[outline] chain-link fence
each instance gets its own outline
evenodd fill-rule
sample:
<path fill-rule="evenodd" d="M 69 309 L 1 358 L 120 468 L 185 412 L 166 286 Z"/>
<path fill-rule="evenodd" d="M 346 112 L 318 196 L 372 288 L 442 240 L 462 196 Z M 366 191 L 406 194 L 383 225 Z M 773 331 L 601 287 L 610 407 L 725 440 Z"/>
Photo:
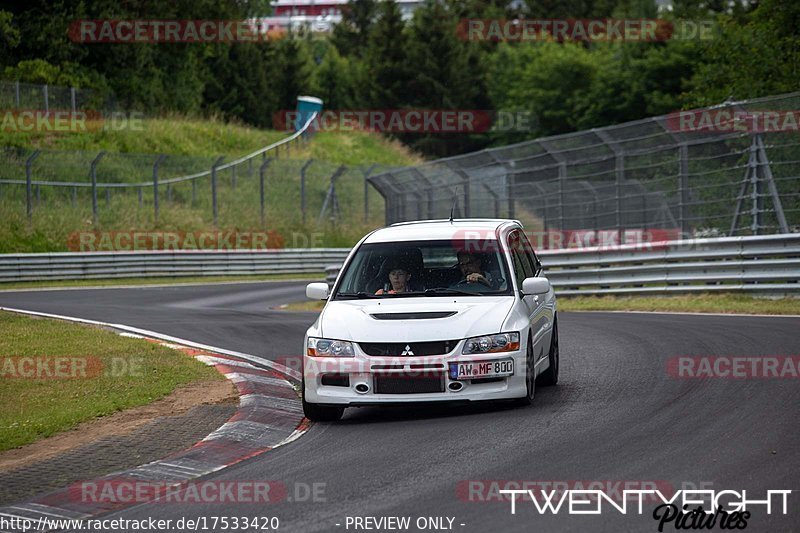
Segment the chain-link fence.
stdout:
<path fill-rule="evenodd" d="M 39 110 L 46 112 L 60 110 L 76 112 L 80 110 L 110 110 L 116 107 L 113 98 L 103 96 L 92 90 L 42 84 L 32 84 L 15 81 L 11 82 L 3 81 L 0 85 L 0 109 Z"/>
<path fill-rule="evenodd" d="M 46 150 L 12 147 L 0 148 L 0 209 L 6 217 L 5 226 L 27 222 L 33 234 L 40 233 L 49 240 L 48 249 L 62 249 L 69 246 L 69 235 L 86 230 L 123 230 L 157 228 L 186 231 L 212 227 L 245 230 L 274 230 L 280 233 L 285 246 L 303 247 L 347 244 L 384 220 L 383 204 L 378 194 L 368 186 L 367 178 L 371 173 L 387 169 L 376 165 L 346 166 L 302 157 L 311 131 L 304 128 L 289 137 L 235 160 L 212 156 L 204 157 L 170 155 Z"/>
<path fill-rule="evenodd" d="M 800 92 L 748 101 L 727 103 L 707 109 L 655 117 L 619 125 L 544 138 L 486 150 L 374 175 L 370 180 L 386 200 L 386 223 L 448 217 L 453 209 L 456 217 L 506 217 L 520 219 L 531 232 L 542 232 L 540 246 L 560 248 L 566 239 L 577 239 L 585 244 L 594 244 L 601 233 L 614 235 L 618 242 L 640 239 L 643 232 L 654 238 L 753 234 L 800 231 Z"/>

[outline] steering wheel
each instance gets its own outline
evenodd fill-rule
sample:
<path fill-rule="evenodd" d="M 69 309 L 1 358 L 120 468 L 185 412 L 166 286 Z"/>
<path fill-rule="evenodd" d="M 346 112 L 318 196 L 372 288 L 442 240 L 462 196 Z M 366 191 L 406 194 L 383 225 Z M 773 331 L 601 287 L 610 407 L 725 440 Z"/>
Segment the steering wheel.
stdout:
<path fill-rule="evenodd" d="M 463 279 L 458 282 L 449 288 L 460 290 L 476 292 L 480 292 L 482 290 L 486 290 L 490 289 L 490 287 L 478 281 L 474 282 L 471 282 L 465 279 Z"/>

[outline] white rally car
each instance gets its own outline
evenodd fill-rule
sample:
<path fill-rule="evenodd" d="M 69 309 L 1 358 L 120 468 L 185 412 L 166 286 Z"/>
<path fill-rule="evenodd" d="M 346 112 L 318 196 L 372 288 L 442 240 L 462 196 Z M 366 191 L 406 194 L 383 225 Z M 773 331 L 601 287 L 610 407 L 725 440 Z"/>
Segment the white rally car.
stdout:
<path fill-rule="evenodd" d="M 345 407 L 415 402 L 468 401 L 511 399 L 527 405 L 533 400 L 537 381 L 542 385 L 555 385 L 558 379 L 559 357 L 555 294 L 518 220 L 463 219 L 427 221 L 395 224 L 368 234 L 350 252 L 330 294 L 327 283 L 310 283 L 305 291 L 309 298 L 328 300 L 317 320 L 306 332 L 303 362 L 303 407 L 309 420 L 339 420 Z"/>

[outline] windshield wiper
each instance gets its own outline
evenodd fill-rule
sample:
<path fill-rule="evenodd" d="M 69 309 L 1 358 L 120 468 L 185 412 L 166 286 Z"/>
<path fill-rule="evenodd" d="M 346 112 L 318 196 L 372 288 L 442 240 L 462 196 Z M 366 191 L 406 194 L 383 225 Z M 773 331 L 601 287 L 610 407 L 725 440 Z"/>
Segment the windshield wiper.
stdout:
<path fill-rule="evenodd" d="M 357 293 L 339 293 L 335 296 L 337 297 L 356 298 L 362 299 L 371 298 L 371 295 L 370 295 L 365 292 L 359 292 Z"/>
<path fill-rule="evenodd" d="M 427 289 L 423 293 L 427 296 L 434 296 L 444 294 L 449 294 L 471 296 L 483 296 L 483 293 L 477 292 L 464 291 L 456 289 L 450 288 L 439 287 L 435 288 Z"/>

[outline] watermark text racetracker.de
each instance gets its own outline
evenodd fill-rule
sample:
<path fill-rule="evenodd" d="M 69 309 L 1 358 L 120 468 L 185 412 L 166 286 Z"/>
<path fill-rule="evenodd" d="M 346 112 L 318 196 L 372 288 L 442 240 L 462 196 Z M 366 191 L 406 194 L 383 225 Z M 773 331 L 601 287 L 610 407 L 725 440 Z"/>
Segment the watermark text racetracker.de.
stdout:
<path fill-rule="evenodd" d="M 773 355 L 753 356 L 710 355 L 708 356 L 676 356 L 667 360 L 667 373 L 670 377 L 678 379 L 796 379 L 800 378 L 800 355 Z"/>
<path fill-rule="evenodd" d="M 253 20 L 223 20 L 201 19 L 197 20 L 175 19 L 127 19 L 123 20 L 101 19 L 72 21 L 68 30 L 68 36 L 72 42 L 84 44 L 111 43 L 129 44 L 142 43 L 172 44 L 177 43 L 206 43 L 263 42 L 273 39 L 272 27 L 265 21 Z"/>
<path fill-rule="evenodd" d="M 32 355 L 30 356 L 6 356 L 0 357 L 0 379 L 21 380 L 57 380 L 90 379 L 102 377 L 144 376 L 144 361 L 142 357 L 135 356 L 102 358 L 95 356 L 60 356 Z"/>
<path fill-rule="evenodd" d="M 325 482 L 307 482 L 295 481 L 290 483 L 273 480 L 204 480 L 179 482 L 151 481 L 121 476 L 75 483 L 69 489 L 70 498 L 77 503 L 100 504 L 113 507 L 152 502 L 158 504 L 251 504 L 300 503 L 305 502 L 322 503 L 327 501 Z"/>
<path fill-rule="evenodd" d="M 687 110 L 674 112 L 667 115 L 665 123 L 669 130 L 678 133 L 697 133 L 701 134 L 716 133 L 800 133 L 800 110 L 746 110 L 721 107 L 722 108 Z"/>
<path fill-rule="evenodd" d="M 714 37 L 714 20 L 694 20 L 636 19 L 616 19 L 612 18 L 596 19 L 488 19 L 466 18 L 459 21 L 456 31 L 459 38 L 468 41 L 485 41 L 532 42 L 553 40 L 558 41 L 600 41 L 651 42 L 673 40 L 707 40 Z"/>
<path fill-rule="evenodd" d="M 70 251 L 83 252 L 108 251 L 186 250 L 264 250 L 282 248 L 286 245 L 284 237 L 273 230 L 263 231 L 249 231 L 227 230 L 185 232 L 181 231 L 146 231 L 133 230 L 129 231 L 92 231 L 74 232 L 68 236 L 67 247 Z M 298 235 L 293 235 L 293 243 L 297 248 L 297 243 L 314 246 L 322 238 L 298 239 Z"/>
<path fill-rule="evenodd" d="M 154 517 L 148 517 L 139 519 L 117 518 L 75 519 L 56 518 L 43 515 L 36 519 L 14 516 L 0 516 L 0 531 L 18 531 L 23 533 L 39 531 L 43 532 L 56 531 L 95 531 L 100 532 L 141 531 L 164 532 L 202 531 L 260 531 L 279 530 L 281 525 L 280 517 L 267 515 L 206 515 L 166 519 Z"/>
<path fill-rule="evenodd" d="M 102 131 L 145 131 L 144 114 L 136 111 L 126 112 L 122 111 L 104 112 L 89 110 L 21 109 L 0 109 L 0 131 L 6 133 L 78 133 Z"/>
<path fill-rule="evenodd" d="M 531 111 L 517 110 L 432 109 L 420 108 L 416 109 L 342 109 L 324 110 L 315 118 L 310 127 L 316 131 L 366 131 L 388 133 L 433 134 L 465 134 L 495 132 L 528 132 L 534 130 L 538 124 L 537 115 Z M 298 120 L 304 120 L 306 115 L 293 110 L 280 110 L 273 115 L 273 127 L 278 130 L 293 131 Z"/>

